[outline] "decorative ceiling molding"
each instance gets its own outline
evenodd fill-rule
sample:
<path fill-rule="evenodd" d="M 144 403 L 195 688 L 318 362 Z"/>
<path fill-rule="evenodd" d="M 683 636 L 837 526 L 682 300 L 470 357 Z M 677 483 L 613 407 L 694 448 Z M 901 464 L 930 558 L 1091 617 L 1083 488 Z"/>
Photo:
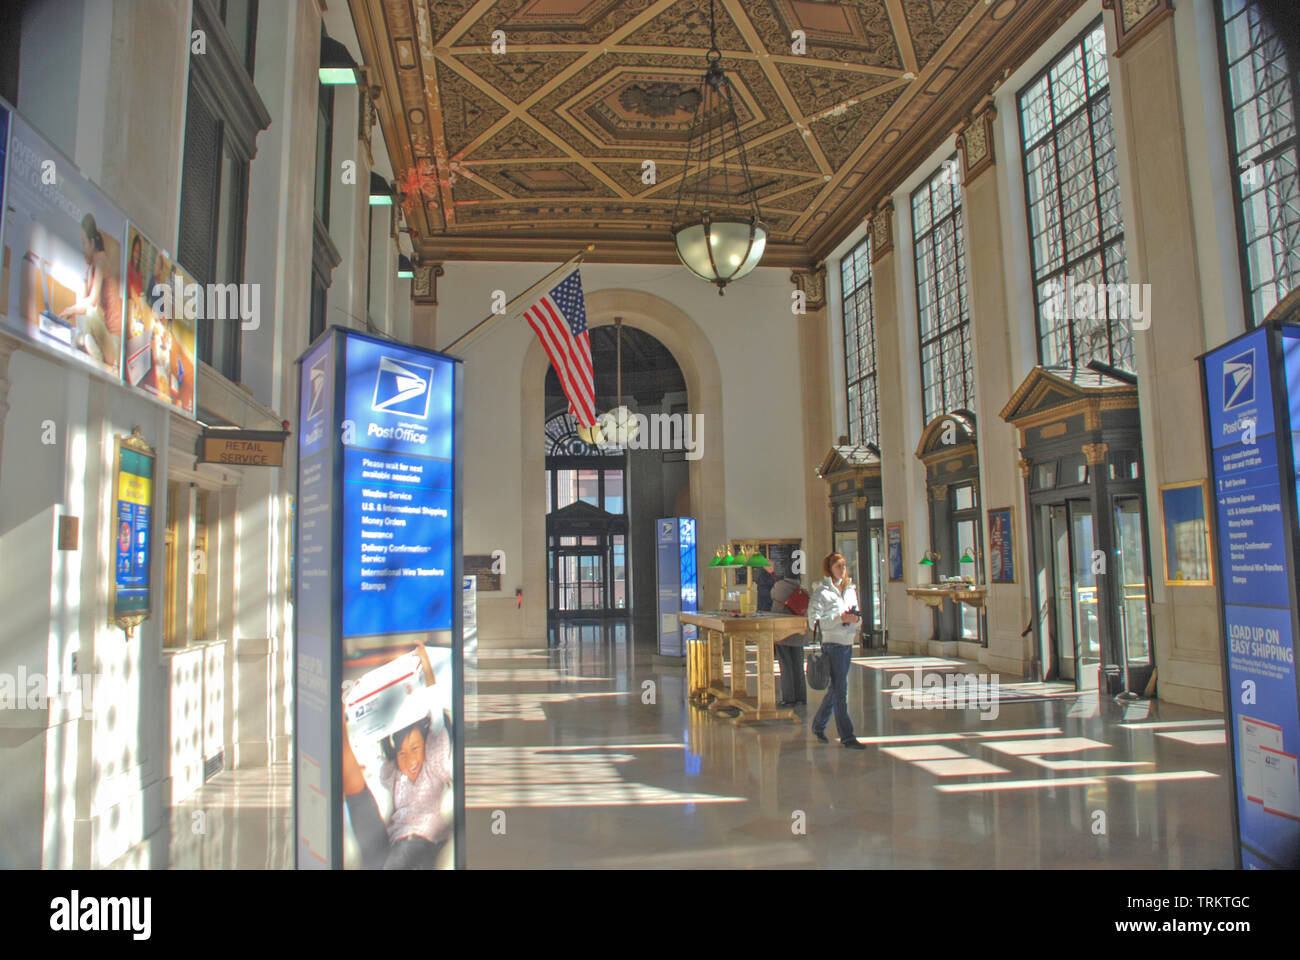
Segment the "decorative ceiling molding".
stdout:
<path fill-rule="evenodd" d="M 596 242 L 591 262 L 677 262 L 669 232 L 693 116 L 692 96 L 706 65 L 708 3 L 691 0 L 349 0 L 364 61 L 384 93 L 377 101 L 379 120 L 398 179 L 410 168 L 428 169 L 434 185 L 407 214 L 416 251 L 427 262 L 455 259 L 548 260 L 568 256 L 576 245 Z M 981 95 L 1034 51 L 1084 0 L 845 0 L 717 0 L 718 43 L 735 90 L 744 141 L 770 237 L 764 264 L 807 268 L 820 261 L 977 107 Z M 966 149 L 979 146 L 980 131 L 963 130 Z"/>

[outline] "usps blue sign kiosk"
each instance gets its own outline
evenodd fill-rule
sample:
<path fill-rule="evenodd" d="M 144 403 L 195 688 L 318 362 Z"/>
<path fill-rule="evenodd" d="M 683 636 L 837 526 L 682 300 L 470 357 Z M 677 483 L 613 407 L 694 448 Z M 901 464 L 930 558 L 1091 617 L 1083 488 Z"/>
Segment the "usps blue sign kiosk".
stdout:
<path fill-rule="evenodd" d="M 1201 357 L 1212 487 L 1214 492 L 1215 562 L 1224 640 L 1224 693 L 1229 712 L 1227 731 L 1233 761 L 1235 822 L 1240 866 L 1250 870 L 1300 867 L 1300 713 L 1294 655 L 1297 626 L 1297 574 L 1300 570 L 1300 529 L 1297 524 L 1297 475 L 1300 471 L 1300 325 L 1269 322 Z"/>
<path fill-rule="evenodd" d="M 683 612 L 696 612 L 698 608 L 697 599 L 696 524 L 693 518 L 659 518 L 656 523 L 658 590 L 658 655 L 668 657 L 685 657 L 686 641 L 696 639 L 696 626 L 680 624 L 679 614 Z"/>
<path fill-rule="evenodd" d="M 456 812 L 430 845 L 439 866 L 463 866 L 463 687 L 460 434 L 461 363 L 454 358 L 332 326 L 300 358 L 295 566 L 295 822 L 297 867 L 330 869 L 382 863 L 386 851 L 368 849 L 391 801 L 370 779 L 383 760 L 382 739 L 420 727 L 427 757 L 437 748 L 447 749 L 452 761 L 454 803 L 445 798 L 440 808 Z"/>

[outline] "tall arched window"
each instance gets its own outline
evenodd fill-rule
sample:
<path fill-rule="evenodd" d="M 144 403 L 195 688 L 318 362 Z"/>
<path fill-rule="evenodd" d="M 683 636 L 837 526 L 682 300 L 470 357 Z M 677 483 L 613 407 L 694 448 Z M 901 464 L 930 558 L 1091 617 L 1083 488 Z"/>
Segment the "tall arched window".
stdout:
<path fill-rule="evenodd" d="M 868 236 L 840 260 L 848 421 L 851 444 L 879 446 L 878 407 L 876 372 L 876 338 L 874 320 L 870 237 Z"/>
<path fill-rule="evenodd" d="M 1084 367 L 1093 359 L 1127 370 L 1134 369 L 1133 343 L 1129 315 L 1124 229 L 1112 119 L 1105 32 L 1101 21 L 1096 21 L 1018 95 L 1024 161 L 1040 363 L 1047 367 Z"/>
<path fill-rule="evenodd" d="M 1300 64 L 1289 62 L 1284 42 L 1255 0 L 1220 0 L 1215 6 L 1219 9 L 1221 50 L 1229 143 L 1239 176 L 1234 178 L 1243 283 L 1246 295 L 1246 325 L 1259 325 L 1275 305 L 1300 283 L 1300 162 L 1295 111 L 1300 99 Z"/>
<path fill-rule="evenodd" d="M 954 155 L 912 194 L 911 200 L 921 361 L 922 400 L 925 423 L 944 412 L 974 408 L 975 386 L 969 330 L 969 308 L 964 257 L 964 227 L 961 202 L 960 165 Z"/>

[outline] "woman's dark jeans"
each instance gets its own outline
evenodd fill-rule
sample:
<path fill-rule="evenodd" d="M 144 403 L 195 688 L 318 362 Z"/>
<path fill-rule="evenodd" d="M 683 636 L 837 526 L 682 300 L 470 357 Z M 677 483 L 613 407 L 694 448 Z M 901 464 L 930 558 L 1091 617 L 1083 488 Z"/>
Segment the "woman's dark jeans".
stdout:
<path fill-rule="evenodd" d="M 838 735 L 842 743 L 849 743 L 855 740 L 852 722 L 848 713 L 846 700 L 848 675 L 851 664 L 852 645 L 825 642 L 821 648 L 829 660 L 830 683 L 823 699 L 812 721 L 812 730 L 816 733 L 824 733 L 833 708 Z"/>

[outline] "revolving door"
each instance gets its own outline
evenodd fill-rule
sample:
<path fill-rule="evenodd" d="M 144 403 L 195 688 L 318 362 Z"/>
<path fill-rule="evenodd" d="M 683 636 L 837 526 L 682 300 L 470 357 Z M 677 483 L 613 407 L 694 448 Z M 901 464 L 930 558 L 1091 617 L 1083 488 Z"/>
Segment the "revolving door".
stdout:
<path fill-rule="evenodd" d="M 1040 679 L 1070 682 L 1079 690 L 1097 690 L 1112 695 L 1149 693 L 1153 688 L 1154 659 L 1149 626 L 1149 557 L 1136 386 L 1124 380 L 1087 370 L 1048 370 L 1036 368 L 1001 413 L 1004 419 L 1019 428 L 1026 499 L 1029 506 L 1028 537 L 1036 662 Z"/>

